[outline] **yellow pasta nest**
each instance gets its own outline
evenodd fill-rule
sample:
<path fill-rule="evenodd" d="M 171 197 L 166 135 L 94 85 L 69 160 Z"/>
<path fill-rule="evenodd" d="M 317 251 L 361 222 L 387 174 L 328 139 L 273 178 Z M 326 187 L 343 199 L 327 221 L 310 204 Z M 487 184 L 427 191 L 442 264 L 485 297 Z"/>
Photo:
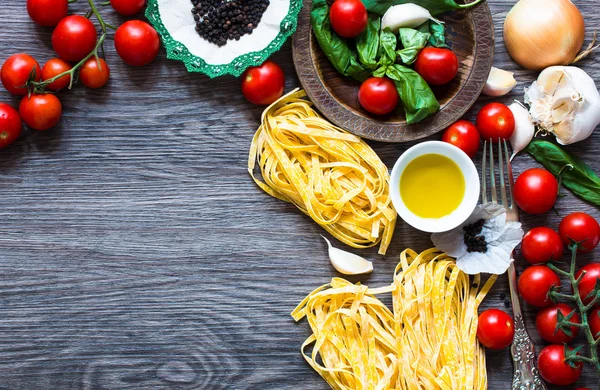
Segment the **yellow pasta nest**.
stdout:
<path fill-rule="evenodd" d="M 359 138 L 333 125 L 322 118 L 311 107 L 310 102 L 304 99 L 304 91 L 294 90 L 271 105 L 262 113 L 261 124 L 253 139 L 249 155 L 248 170 L 257 185 L 273 197 L 292 203 L 339 240 L 355 248 L 365 248 L 380 244 L 379 253 L 385 254 L 392 237 L 396 221 L 396 213 L 391 204 L 389 192 L 389 173 L 387 168 L 371 148 Z M 256 161 L 261 170 L 262 181 L 253 175 Z"/>
<path fill-rule="evenodd" d="M 303 344 L 301 350 L 305 359 L 333 389 L 364 390 L 370 389 L 477 390 L 487 389 L 487 378 L 484 351 L 476 339 L 479 306 L 498 276 L 492 275 L 481 288 L 479 274 L 471 281 L 468 275 L 458 269 L 453 259 L 433 248 L 419 254 L 407 248 L 402 254 L 391 286 L 373 289 L 335 277 L 329 285 L 322 286 L 308 295 L 291 314 L 296 321 L 306 317 L 313 333 Z M 392 292 L 393 313 L 375 295 Z"/>

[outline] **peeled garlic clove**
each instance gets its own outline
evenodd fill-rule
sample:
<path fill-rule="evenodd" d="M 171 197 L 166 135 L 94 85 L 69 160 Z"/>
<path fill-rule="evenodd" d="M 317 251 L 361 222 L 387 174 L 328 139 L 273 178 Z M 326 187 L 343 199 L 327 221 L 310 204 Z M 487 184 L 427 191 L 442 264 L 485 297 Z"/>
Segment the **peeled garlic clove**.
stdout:
<path fill-rule="evenodd" d="M 515 129 L 510 139 L 510 142 L 513 152 L 512 156 L 510 158 L 511 160 L 515 157 L 517 153 L 524 149 L 530 143 L 534 136 L 535 128 L 528 111 L 521 103 L 516 101 L 508 106 L 512 113 L 515 119 Z"/>
<path fill-rule="evenodd" d="M 589 137 L 600 122 L 600 95 L 593 80 L 586 72 L 579 68 L 570 66 L 552 66 L 541 72 L 538 78 L 531 86 L 525 90 L 525 102 L 530 105 L 530 113 L 533 120 L 538 126 L 544 130 L 552 133 L 556 136 L 558 143 L 566 145 L 581 141 Z"/>
<path fill-rule="evenodd" d="M 373 271 L 373 266 L 371 262 L 361 257 L 334 247 L 333 247 L 328 239 L 322 236 L 328 245 L 328 252 L 331 264 L 339 272 L 345 275 L 356 275 L 369 273 Z"/>
<path fill-rule="evenodd" d="M 400 28 L 415 28 L 430 20 L 440 24 L 444 23 L 434 18 L 427 9 L 413 3 L 406 3 L 390 7 L 383 16 L 381 22 L 381 29 L 389 28 L 394 33 L 398 33 Z"/>
<path fill-rule="evenodd" d="M 491 71 L 489 75 L 483 90 L 483 94 L 496 97 L 503 96 L 507 94 L 515 87 L 517 83 L 514 77 L 514 73 L 503 70 L 498 68 L 492 67 Z"/>

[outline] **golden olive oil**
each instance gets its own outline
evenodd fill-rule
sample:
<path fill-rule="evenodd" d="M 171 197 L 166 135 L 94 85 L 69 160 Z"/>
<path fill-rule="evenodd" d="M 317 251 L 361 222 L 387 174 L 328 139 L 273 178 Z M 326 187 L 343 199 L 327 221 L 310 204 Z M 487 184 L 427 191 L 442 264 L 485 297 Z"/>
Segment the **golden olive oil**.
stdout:
<path fill-rule="evenodd" d="M 407 208 L 416 215 L 423 218 L 440 218 L 450 214 L 460 206 L 465 194 L 465 179 L 458 165 L 451 159 L 439 154 L 426 154 L 416 158 L 407 165 L 400 178 L 400 195 Z"/>

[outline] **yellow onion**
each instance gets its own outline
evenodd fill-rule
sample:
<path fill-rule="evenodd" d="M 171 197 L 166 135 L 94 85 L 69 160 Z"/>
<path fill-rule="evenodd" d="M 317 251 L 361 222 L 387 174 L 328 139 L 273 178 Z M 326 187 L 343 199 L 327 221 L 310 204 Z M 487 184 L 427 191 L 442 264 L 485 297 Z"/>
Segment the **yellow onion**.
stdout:
<path fill-rule="evenodd" d="M 584 42 L 585 30 L 584 20 L 579 10 L 570 0 L 521 0 L 509 11 L 504 24 L 504 41 L 509 54 L 519 65 L 532 70 L 541 70 L 552 65 L 570 65 L 576 57 Z"/>

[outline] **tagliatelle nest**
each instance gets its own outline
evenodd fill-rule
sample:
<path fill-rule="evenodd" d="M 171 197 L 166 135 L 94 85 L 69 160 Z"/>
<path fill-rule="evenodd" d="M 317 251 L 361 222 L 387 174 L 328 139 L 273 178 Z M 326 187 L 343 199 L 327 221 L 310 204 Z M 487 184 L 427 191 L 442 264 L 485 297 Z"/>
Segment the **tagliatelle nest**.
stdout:
<path fill-rule="evenodd" d="M 497 278 L 493 274 L 480 289 L 481 278 L 477 274 L 471 282 L 469 276 L 458 269 L 454 260 L 436 249 L 430 249 L 419 254 L 407 248 L 402 254 L 391 286 L 373 289 L 359 284 L 355 285 L 343 279 L 334 278 L 330 284 L 321 287 L 309 294 L 291 314 L 296 321 L 306 317 L 313 333 L 303 344 L 301 350 L 305 359 L 333 389 L 354 390 L 378 389 L 435 390 L 487 390 L 487 378 L 484 351 L 476 339 L 479 306 Z M 392 292 L 394 311 L 390 311 L 375 295 Z"/>
<path fill-rule="evenodd" d="M 262 114 L 262 122 L 253 139 L 249 155 L 248 170 L 257 185 L 273 197 L 292 203 L 340 241 L 355 248 L 367 248 L 381 243 L 378 253 L 385 254 L 392 238 L 397 216 L 391 204 L 389 185 L 389 173 L 387 168 L 371 148 L 359 138 L 333 125 L 318 115 L 312 108 L 310 102 L 304 99 L 305 91 L 294 90 L 271 105 Z M 262 181 L 255 177 L 254 170 L 257 161 L 262 175 Z"/>

